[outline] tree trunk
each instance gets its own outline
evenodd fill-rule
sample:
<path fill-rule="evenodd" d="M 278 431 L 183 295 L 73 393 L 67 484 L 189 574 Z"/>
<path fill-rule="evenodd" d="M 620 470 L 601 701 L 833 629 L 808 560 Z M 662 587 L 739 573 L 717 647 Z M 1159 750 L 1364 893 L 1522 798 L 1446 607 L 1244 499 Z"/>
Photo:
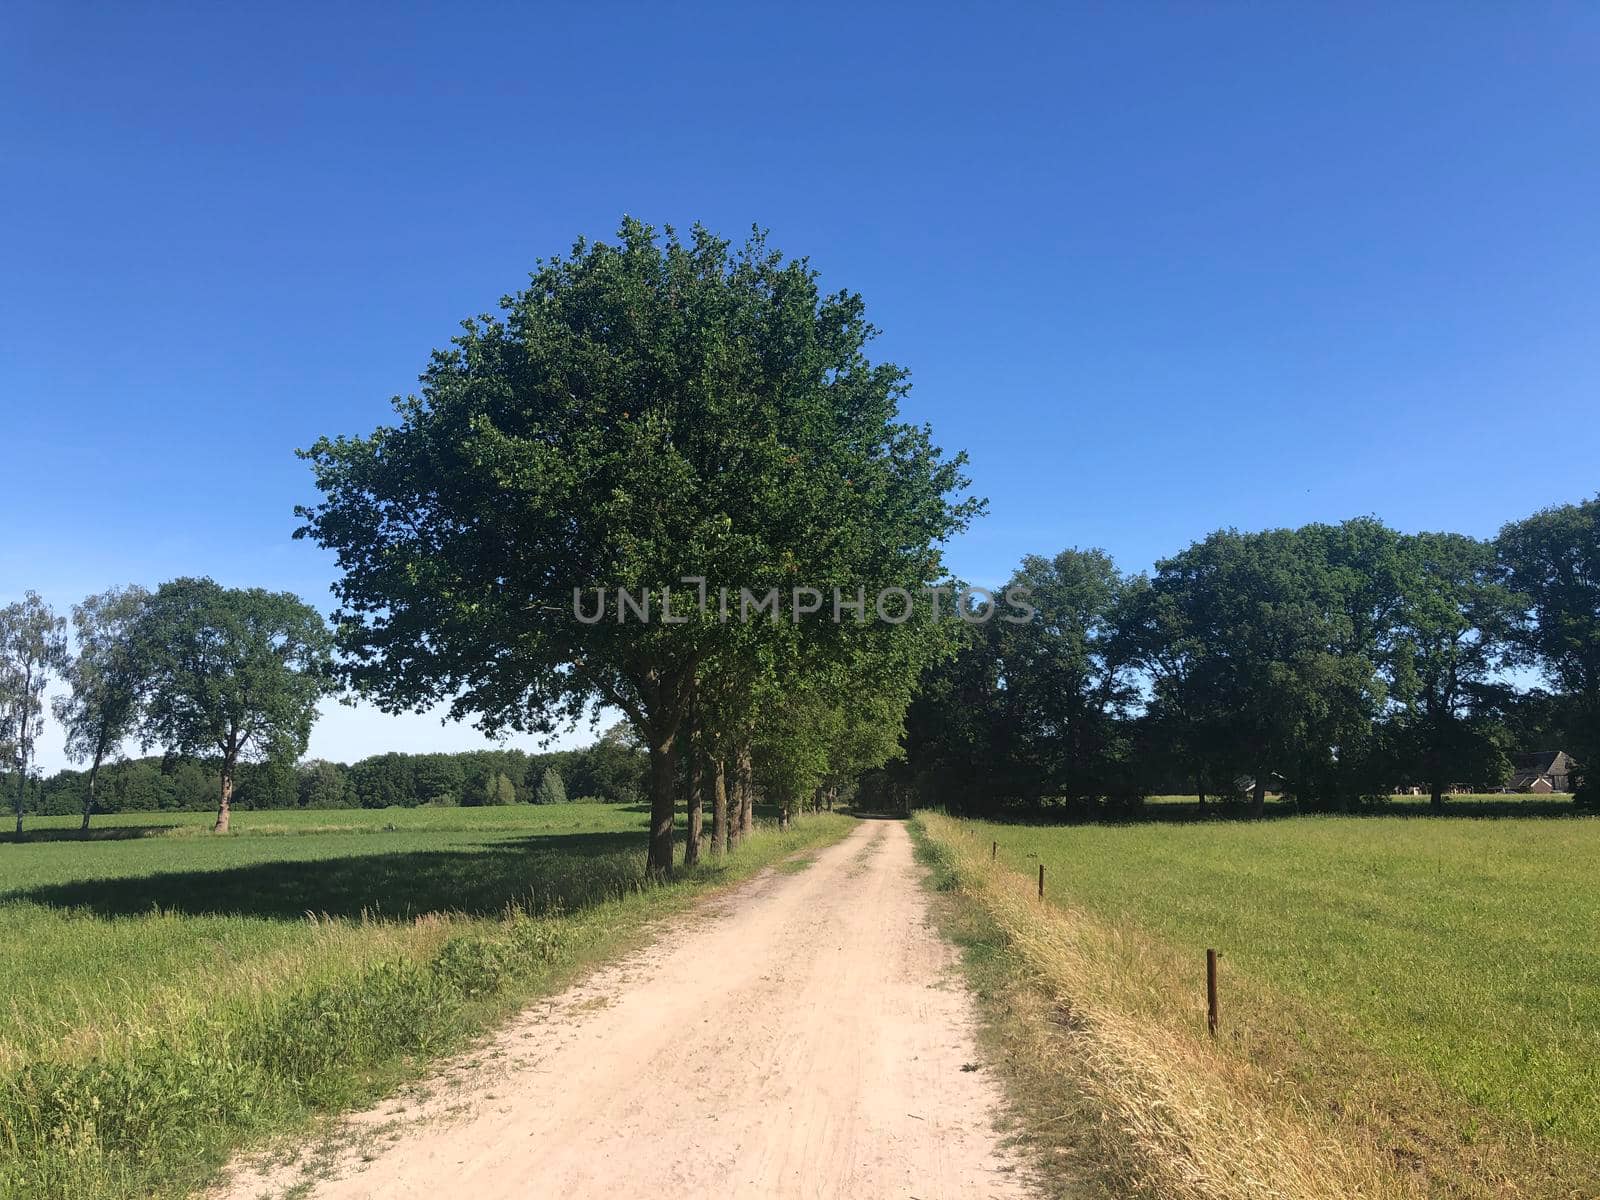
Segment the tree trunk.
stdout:
<path fill-rule="evenodd" d="M 15 836 L 18 843 L 22 841 L 24 830 L 24 812 L 28 759 L 30 744 L 30 707 L 32 668 L 29 667 L 21 680 L 20 706 L 21 720 L 16 732 L 16 760 L 19 774 L 15 805 Z"/>
<path fill-rule="evenodd" d="M 672 870 L 674 853 L 674 830 L 676 799 L 676 730 L 668 732 L 657 732 L 649 738 L 651 817 L 650 836 L 646 868 L 653 874 L 667 874 Z"/>
<path fill-rule="evenodd" d="M 234 762 L 225 760 L 222 769 L 219 806 L 213 832 L 218 833 L 227 833 L 229 829 L 231 810 L 231 799 L 234 783 Z"/>
<path fill-rule="evenodd" d="M 743 832 L 742 819 L 742 794 L 737 758 L 725 772 L 728 807 L 728 842 L 730 852 L 737 849 L 742 839 Z"/>
<path fill-rule="evenodd" d="M 98 772 L 100 768 L 100 761 L 97 757 L 91 767 L 88 779 L 88 789 L 83 810 L 81 830 L 86 833 L 90 827 L 90 819 L 95 807 L 97 779 Z"/>
<path fill-rule="evenodd" d="M 746 837 L 752 834 L 754 829 L 753 800 L 753 766 L 749 749 L 745 747 L 740 750 L 737 765 L 738 787 L 740 802 L 740 811 L 739 820 L 741 836 Z"/>
<path fill-rule="evenodd" d="M 725 855 L 729 848 L 728 799 L 724 761 L 719 757 L 711 764 L 712 796 L 712 854 L 719 858 Z"/>
<path fill-rule="evenodd" d="M 1265 812 L 1266 776 L 1265 772 L 1258 772 L 1254 781 L 1251 810 L 1251 816 L 1256 819 L 1263 819 Z"/>
<path fill-rule="evenodd" d="M 1435 810 L 1442 810 L 1444 806 L 1444 799 L 1443 795 L 1444 789 L 1442 782 L 1434 781 L 1431 786 L 1431 807 Z"/>
<path fill-rule="evenodd" d="M 703 828 L 703 802 L 706 772 L 704 763 L 696 744 L 699 739 L 691 733 L 688 748 L 689 756 L 686 805 L 687 813 L 687 826 L 684 865 L 689 868 L 699 863 L 701 839 Z"/>

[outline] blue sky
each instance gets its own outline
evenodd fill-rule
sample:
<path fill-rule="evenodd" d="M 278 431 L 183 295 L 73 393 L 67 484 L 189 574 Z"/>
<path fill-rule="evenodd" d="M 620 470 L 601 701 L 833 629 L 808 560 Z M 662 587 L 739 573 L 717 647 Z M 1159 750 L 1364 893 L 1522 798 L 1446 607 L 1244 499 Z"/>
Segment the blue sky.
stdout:
<path fill-rule="evenodd" d="M 290 535 L 310 478 L 292 451 L 323 433 L 370 431 L 457 323 L 522 284 L 534 258 L 613 230 L 621 213 L 737 234 L 754 222 L 868 302 L 884 355 L 913 370 L 910 416 L 931 422 L 944 446 L 966 448 L 991 514 L 951 552 L 967 578 L 1001 580 L 1023 554 L 1099 544 L 1135 570 L 1219 526 L 1260 527 L 1375 513 L 1398 527 L 1492 534 L 1503 521 L 1600 491 L 1600 6 L 1582 5 L 617 6 L 11 5 L 0 42 L 0 143 L 7 169 L 0 230 L 0 451 L 8 516 L 0 525 L 0 601 L 33 586 L 63 608 L 90 590 L 188 573 L 293 590 L 327 607 L 330 559 Z M 321 725 L 312 752 L 347 759 L 380 749 L 470 746 L 474 734 L 355 708 Z"/>

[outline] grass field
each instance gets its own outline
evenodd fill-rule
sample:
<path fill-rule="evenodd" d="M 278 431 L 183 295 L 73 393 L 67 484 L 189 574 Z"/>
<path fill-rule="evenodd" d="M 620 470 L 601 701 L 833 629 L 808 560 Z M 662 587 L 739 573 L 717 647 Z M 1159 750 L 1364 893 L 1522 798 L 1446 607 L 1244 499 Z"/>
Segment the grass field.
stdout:
<path fill-rule="evenodd" d="M 1431 798 L 1426 795 L 1396 794 L 1365 804 L 1356 815 L 1392 817 L 1435 817 L 1439 816 L 1512 817 L 1572 816 L 1578 814 L 1572 794 L 1494 793 L 1446 794 L 1443 814 L 1431 808 Z M 1230 806 L 1212 800 L 1203 815 L 1195 795 L 1157 795 L 1145 797 L 1139 814 L 1140 819 L 1189 821 L 1205 815 L 1226 817 Z M 1267 818 L 1294 817 L 1311 814 L 1302 811 L 1292 799 L 1269 795 L 1265 805 Z M 1231 815 L 1241 815 L 1245 806 L 1240 802 Z"/>
<path fill-rule="evenodd" d="M 1063 978 L 1114 1024 L 1121 1020 L 1204 1042 L 1204 949 L 1221 951 L 1223 1035 L 1219 1047 L 1274 1081 L 1276 1103 L 1331 1117 L 1342 1138 L 1372 1140 L 1379 1157 L 1409 1164 L 1396 1188 L 1414 1175 L 1423 1194 L 1600 1195 L 1600 819 L 1430 819 L 1304 817 L 1261 822 L 1053 826 L 958 822 L 930 815 L 921 824 L 965 869 L 972 895 L 984 896 L 993 845 L 1013 903 L 1030 897 L 1041 863 L 1057 930 L 1042 931 L 1040 945 L 1063 951 Z M 1038 916 L 1013 911 L 1023 944 Z"/>
<path fill-rule="evenodd" d="M 843 835 L 845 817 L 810 817 L 785 834 L 764 830 L 727 862 L 655 887 L 644 873 L 644 814 L 621 806 L 574 804 L 562 806 L 236 814 L 231 835 L 211 837 L 207 814 L 152 814 L 102 819 L 91 841 L 79 840 L 71 819 L 36 819 L 23 843 L 0 847 L 0 1196 L 93 1198 L 183 1195 L 241 1143 L 360 1101 L 393 1084 L 530 996 L 555 986 L 586 964 L 619 951 L 650 921 L 688 902 L 694 894 Z"/>

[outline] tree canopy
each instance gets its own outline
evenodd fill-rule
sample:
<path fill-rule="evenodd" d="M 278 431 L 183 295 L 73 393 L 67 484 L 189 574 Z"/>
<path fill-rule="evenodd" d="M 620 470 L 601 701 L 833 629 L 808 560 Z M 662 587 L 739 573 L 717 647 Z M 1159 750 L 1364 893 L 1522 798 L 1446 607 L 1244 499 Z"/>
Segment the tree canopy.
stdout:
<path fill-rule="evenodd" d="M 183 578 L 162 585 L 148 601 L 138 624 L 136 650 L 146 671 L 146 705 L 141 734 L 146 746 L 159 744 L 178 755 L 213 754 L 222 766 L 216 830 L 227 831 L 235 768 L 240 761 L 267 759 L 293 764 L 306 749 L 318 702 L 333 687 L 331 636 L 321 615 L 292 594 L 255 589 L 226 589 L 209 579 Z"/>
<path fill-rule="evenodd" d="M 1421 787 L 1442 807 L 1449 790 L 1502 788 L 1511 775 L 1513 751 L 1568 749 L 1583 769 L 1595 759 L 1600 692 L 1600 560 L 1595 532 L 1600 502 L 1548 511 L 1506 527 L 1496 543 L 1452 533 L 1402 534 L 1371 518 L 1258 532 L 1218 531 L 1158 563 L 1150 577 L 1126 578 L 1098 551 L 1068 551 L 1052 560 L 1029 556 L 1015 579 L 1030 586 L 1036 622 L 968 629 L 958 655 L 926 673 L 911 711 L 903 783 L 924 801 L 972 811 L 1017 806 L 1073 813 L 1125 807 L 1153 789 L 1247 800 L 1258 816 L 1270 790 L 1312 809 L 1346 809 L 1378 800 L 1399 788 Z M 1518 693 L 1511 669 L 1526 662 L 1542 665 L 1552 690 Z"/>
<path fill-rule="evenodd" d="M 1581 503 L 1552 507 L 1503 528 L 1498 539 L 1499 557 L 1509 585 L 1527 605 L 1513 633 L 1524 660 L 1541 668 L 1565 707 L 1563 723 L 1575 732 L 1580 763 L 1600 764 L 1600 501 L 1599 497 Z M 1592 798 L 1597 781 L 1586 776 L 1585 795 Z"/>
<path fill-rule="evenodd" d="M 503 300 L 500 314 L 467 321 L 449 349 L 434 352 L 419 395 L 394 401 L 398 423 L 364 438 L 322 439 L 307 451 L 323 501 L 304 510 L 300 533 L 338 554 L 336 627 L 351 683 L 392 710 L 446 703 L 487 730 L 550 731 L 603 703 L 627 713 L 652 756 L 652 867 L 670 867 L 678 740 L 698 690 L 725 683 L 742 697 L 876 640 L 895 641 L 903 628 L 878 622 L 720 619 L 721 589 L 804 588 L 876 595 L 889 586 L 915 591 L 942 579 L 939 545 L 967 524 L 980 505 L 963 498 L 962 455 L 944 456 L 925 428 L 897 420 L 907 372 L 865 356 L 873 331 L 859 295 L 824 292 L 806 260 L 786 260 L 755 233 L 740 248 L 697 225 L 687 239 L 626 219 L 615 242 L 578 242 L 569 256 L 539 263 L 526 289 Z M 618 589 L 654 608 L 655 620 L 626 620 Z M 599 620 L 579 620 L 580 597 L 606 604 Z"/>
<path fill-rule="evenodd" d="M 69 758 L 90 763 L 83 812 L 83 828 L 88 830 L 95 803 L 95 790 L 100 768 L 136 731 L 142 715 L 141 697 L 147 678 L 146 665 L 138 651 L 134 632 L 143 616 L 149 593 L 136 585 L 91 596 L 73 607 L 72 620 L 77 651 L 65 671 L 71 693 L 57 699 L 53 710 L 65 733 L 65 748 Z"/>

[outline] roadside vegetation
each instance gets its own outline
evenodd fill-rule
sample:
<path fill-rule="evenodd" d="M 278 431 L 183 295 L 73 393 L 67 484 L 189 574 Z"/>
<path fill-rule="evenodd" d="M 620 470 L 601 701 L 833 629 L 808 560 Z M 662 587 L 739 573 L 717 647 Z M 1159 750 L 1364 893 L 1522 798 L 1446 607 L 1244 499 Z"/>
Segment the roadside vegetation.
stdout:
<path fill-rule="evenodd" d="M 1600 1086 L 1600 961 L 1590 932 L 1600 876 L 1600 822 L 1595 819 L 1397 822 L 1321 817 L 1242 823 L 1051 826 L 962 821 L 928 812 L 915 823 L 989 1017 L 991 1047 L 1018 1100 L 1023 1132 L 1062 1188 L 1165 1197 L 1575 1196 L 1591 1194 L 1600 1175 L 1600 1128 L 1592 1099 Z M 1205 949 L 1222 952 L 1220 1036 L 1206 1035 Z M 1036 898 L 1039 865 L 1046 866 L 1046 903 Z"/>
<path fill-rule="evenodd" d="M 844 836 L 850 819 L 824 812 L 780 830 L 764 821 L 737 854 L 663 880 L 646 870 L 640 811 L 591 803 L 490 809 L 237 814 L 229 838 L 212 837 L 205 818 L 143 816 L 107 826 L 127 837 L 0 846 L 0 945 L 0 1149 L 0 1194 L 11 1200 L 91 1200 L 188 1195 L 238 1147 L 380 1095 L 536 995 L 558 988 L 585 966 L 618 953 L 701 894 Z"/>

